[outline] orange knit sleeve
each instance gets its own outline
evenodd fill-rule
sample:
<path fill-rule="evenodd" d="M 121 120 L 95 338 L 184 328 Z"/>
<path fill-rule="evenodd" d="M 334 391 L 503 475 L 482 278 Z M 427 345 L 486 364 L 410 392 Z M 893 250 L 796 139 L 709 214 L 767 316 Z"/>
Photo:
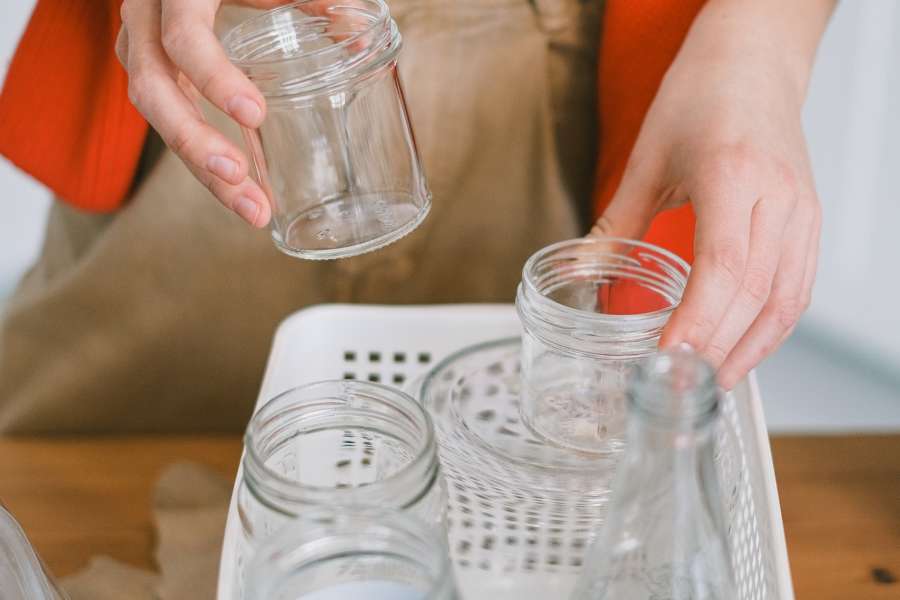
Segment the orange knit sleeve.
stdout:
<path fill-rule="evenodd" d="M 0 99 L 0 153 L 47 186 L 62 199 L 82 209 L 99 212 L 114 210 L 122 204 L 130 188 L 148 126 L 127 98 L 127 75 L 115 56 L 115 40 L 120 24 L 120 0 L 39 0 L 11 63 Z"/>
<path fill-rule="evenodd" d="M 595 216 L 599 217 L 616 191 L 645 116 L 665 74 L 675 57 L 693 21 L 705 0 L 607 0 L 599 68 L 600 102 L 599 106 L 600 136 L 599 144 L 600 154 L 595 183 Z M 694 216 L 690 205 L 661 213 L 655 218 L 644 240 L 671 250 L 689 261 L 693 259 Z"/>

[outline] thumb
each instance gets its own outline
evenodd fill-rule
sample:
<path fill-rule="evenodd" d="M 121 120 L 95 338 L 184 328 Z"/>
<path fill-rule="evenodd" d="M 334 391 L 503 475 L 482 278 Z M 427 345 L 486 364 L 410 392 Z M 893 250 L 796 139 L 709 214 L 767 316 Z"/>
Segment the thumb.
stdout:
<path fill-rule="evenodd" d="M 656 170 L 634 165 L 630 161 L 620 184 L 608 206 L 592 228 L 587 237 L 617 237 L 631 239 L 642 239 L 662 203 Z"/>

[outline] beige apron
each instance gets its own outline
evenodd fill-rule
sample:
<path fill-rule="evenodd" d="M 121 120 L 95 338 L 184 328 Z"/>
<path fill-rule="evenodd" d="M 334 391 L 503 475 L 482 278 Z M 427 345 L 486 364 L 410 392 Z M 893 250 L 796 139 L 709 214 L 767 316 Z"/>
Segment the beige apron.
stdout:
<path fill-rule="evenodd" d="M 273 333 L 280 319 L 305 306 L 326 302 L 408 303 L 512 301 L 523 261 L 540 246 L 581 233 L 578 215 L 588 203 L 595 139 L 596 51 L 600 12 L 597 0 L 393 0 L 390 4 L 405 40 L 400 65 L 414 126 L 434 200 L 432 213 L 415 233 L 385 249 L 356 258 L 329 262 L 312 262 L 289 258 L 276 251 L 267 233 L 254 230 L 220 207 L 170 151 L 152 152 L 152 139 L 144 155 L 145 168 L 126 207 L 113 216 L 84 215 L 59 202 L 52 208 L 42 255 L 8 304 L 0 326 L 0 430 L 17 432 L 134 431 L 239 431 L 245 426 L 255 399 Z M 209 119 L 238 139 L 236 129 L 220 115 L 209 113 Z"/>

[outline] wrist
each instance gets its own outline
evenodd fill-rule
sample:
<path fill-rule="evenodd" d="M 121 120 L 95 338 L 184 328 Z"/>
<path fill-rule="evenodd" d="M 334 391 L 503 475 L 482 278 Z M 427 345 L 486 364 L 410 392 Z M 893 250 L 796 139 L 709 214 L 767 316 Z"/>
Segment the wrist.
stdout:
<path fill-rule="evenodd" d="M 779 0 L 709 0 L 694 22 L 679 55 L 679 59 L 718 70 L 739 74 L 755 74 L 771 81 L 796 101 L 799 107 L 804 101 L 817 47 L 834 5 L 834 0 L 806 0 L 786 3 Z"/>

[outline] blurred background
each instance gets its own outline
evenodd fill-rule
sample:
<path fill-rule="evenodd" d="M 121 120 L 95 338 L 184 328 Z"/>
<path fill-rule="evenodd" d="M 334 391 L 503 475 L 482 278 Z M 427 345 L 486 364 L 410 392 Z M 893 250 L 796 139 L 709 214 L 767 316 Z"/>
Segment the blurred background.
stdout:
<path fill-rule="evenodd" d="M 824 217 L 818 278 L 812 306 L 791 339 L 758 370 L 770 432 L 900 431 L 900 232 L 895 229 L 900 222 L 900 78 L 900 3 L 895 0 L 868 0 L 864 2 L 840 2 L 820 50 L 804 117 Z M 0 228 L 0 306 L 39 251 L 49 200 L 49 192 L 0 157 L 0 189 L 5 190 Z M 6 67 L 33 5 L 32 0 L 4 0 L 0 5 L 0 79 L 5 76 Z"/>

